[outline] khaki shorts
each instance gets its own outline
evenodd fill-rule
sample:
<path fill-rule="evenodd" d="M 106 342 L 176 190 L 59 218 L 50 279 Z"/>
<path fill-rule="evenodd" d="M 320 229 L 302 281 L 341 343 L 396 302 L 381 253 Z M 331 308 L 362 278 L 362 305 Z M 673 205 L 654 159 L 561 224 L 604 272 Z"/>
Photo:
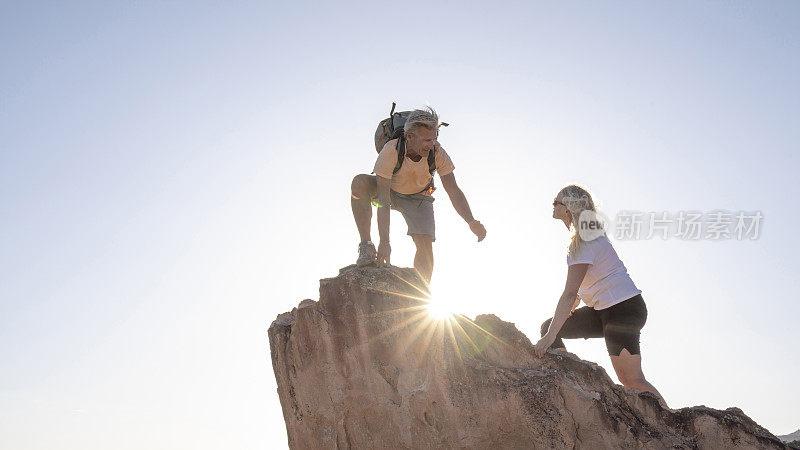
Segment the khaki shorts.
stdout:
<path fill-rule="evenodd" d="M 435 241 L 435 226 L 433 206 L 434 199 L 431 195 L 415 194 L 403 194 L 393 191 L 390 191 L 391 201 L 391 209 L 398 211 L 403 215 L 408 227 L 407 235 L 421 234 L 431 236 L 432 240 Z M 372 198 L 373 204 L 376 204 L 378 198 Z"/>

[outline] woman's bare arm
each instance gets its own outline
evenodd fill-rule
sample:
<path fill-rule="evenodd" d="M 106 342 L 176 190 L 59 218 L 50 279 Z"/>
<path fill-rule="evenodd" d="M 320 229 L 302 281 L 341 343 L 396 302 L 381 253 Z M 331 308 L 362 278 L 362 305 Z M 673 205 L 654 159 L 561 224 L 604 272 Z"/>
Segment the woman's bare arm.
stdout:
<path fill-rule="evenodd" d="M 564 290 L 559 300 L 548 331 L 535 346 L 535 351 L 540 358 L 552 344 L 555 340 L 562 326 L 570 315 L 577 296 L 578 290 L 584 278 L 589 267 L 589 264 L 574 264 L 569 266 L 568 270 L 567 279 Z"/>

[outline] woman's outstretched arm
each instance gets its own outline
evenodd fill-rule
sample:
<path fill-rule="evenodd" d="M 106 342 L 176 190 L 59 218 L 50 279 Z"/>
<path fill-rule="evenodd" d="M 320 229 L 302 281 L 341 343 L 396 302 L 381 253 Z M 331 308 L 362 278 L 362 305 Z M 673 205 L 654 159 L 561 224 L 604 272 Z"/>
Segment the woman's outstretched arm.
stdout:
<path fill-rule="evenodd" d="M 588 270 L 589 264 L 573 264 L 568 267 L 567 279 L 564 290 L 559 300 L 552 320 L 547 333 L 539 341 L 535 346 L 535 352 L 537 356 L 542 357 L 555 340 L 561 328 L 569 316 L 572 310 L 577 296 L 578 290 Z"/>

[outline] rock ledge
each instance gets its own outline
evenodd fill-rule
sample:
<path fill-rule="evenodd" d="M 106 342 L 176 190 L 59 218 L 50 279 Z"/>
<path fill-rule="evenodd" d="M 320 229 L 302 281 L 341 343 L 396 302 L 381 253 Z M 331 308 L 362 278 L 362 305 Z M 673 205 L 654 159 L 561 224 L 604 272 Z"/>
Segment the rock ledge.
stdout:
<path fill-rule="evenodd" d="M 337 277 L 321 280 L 320 301 L 303 300 L 297 308 L 278 316 L 269 328 L 271 356 L 291 448 L 575 448 L 598 449 L 637 448 L 719 449 L 723 448 L 786 449 L 786 445 L 735 407 L 722 411 L 701 406 L 672 410 L 663 409 L 653 395 L 615 386 L 602 367 L 565 352 L 553 350 L 542 360 L 532 355 L 532 343 L 512 324 L 491 315 L 480 315 L 473 321 L 463 316 L 437 322 L 428 315 L 414 270 L 398 268 L 385 269 L 344 267 Z"/>

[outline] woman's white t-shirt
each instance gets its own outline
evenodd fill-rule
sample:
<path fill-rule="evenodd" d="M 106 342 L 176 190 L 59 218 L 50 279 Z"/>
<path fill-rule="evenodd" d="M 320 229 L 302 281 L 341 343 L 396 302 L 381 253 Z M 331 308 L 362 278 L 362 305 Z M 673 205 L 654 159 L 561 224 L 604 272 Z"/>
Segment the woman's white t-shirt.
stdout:
<path fill-rule="evenodd" d="M 597 310 L 605 309 L 637 295 L 642 293 L 634 284 L 625 267 L 606 236 L 601 236 L 591 241 L 584 242 L 577 254 L 573 255 L 568 252 L 567 259 L 567 265 L 580 264 L 590 264 L 586 274 L 579 288 L 578 295 L 585 304 Z"/>

